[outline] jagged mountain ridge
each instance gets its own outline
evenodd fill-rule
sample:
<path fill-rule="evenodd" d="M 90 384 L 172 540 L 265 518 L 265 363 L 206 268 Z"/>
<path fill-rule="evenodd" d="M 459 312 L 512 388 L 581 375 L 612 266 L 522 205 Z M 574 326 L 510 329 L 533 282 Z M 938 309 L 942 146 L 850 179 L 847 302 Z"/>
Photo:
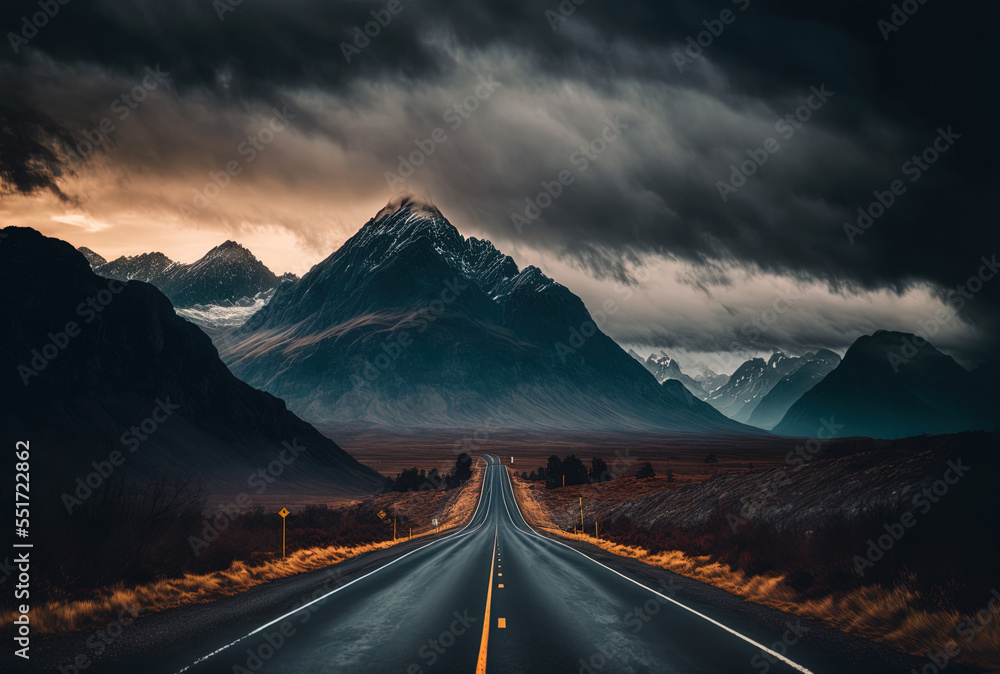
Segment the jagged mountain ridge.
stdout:
<path fill-rule="evenodd" d="M 286 442 L 308 448 L 283 473 L 299 489 L 360 494 L 381 488 L 382 478 L 286 409 L 284 402 L 236 379 L 223 364 L 209 338 L 193 324 L 177 316 L 167 298 L 152 285 L 136 281 L 114 284 L 94 273 L 85 257 L 65 242 L 45 237 L 33 229 L 8 227 L 0 249 L 0 303 L 6 316 L 0 343 L 0 385 L 5 403 L 0 409 L 0 424 L 6 433 L 30 437 L 38 452 L 35 463 L 39 484 L 51 488 L 93 471 L 92 462 L 106 461 L 113 450 L 127 457 L 115 475 L 141 481 L 175 477 L 200 481 L 208 487 L 233 495 L 247 488 L 246 477 L 279 458 Z M 123 437 L 156 414 L 159 423 L 141 439 L 139 450 L 132 453 Z"/>
<path fill-rule="evenodd" d="M 630 349 L 628 353 L 642 364 L 661 384 L 667 380 L 676 380 L 682 383 L 688 391 L 701 400 L 706 400 L 713 390 L 706 389 L 706 385 L 710 386 L 715 380 L 714 378 L 704 378 L 700 381 L 685 374 L 681 369 L 677 361 L 669 357 L 665 352 L 661 351 L 659 355 L 651 354 L 648 358 L 644 359 L 636 353 Z"/>
<path fill-rule="evenodd" d="M 83 254 L 92 268 L 106 264 L 107 260 L 102 256 L 87 247 L 79 247 L 77 250 Z"/>
<path fill-rule="evenodd" d="M 807 354 L 800 359 L 800 364 L 776 383 L 752 410 L 747 421 L 752 425 L 769 430 L 779 423 L 790 407 L 804 394 L 825 378 L 840 362 L 840 357 L 834 352 L 824 349 L 819 349 L 815 353 Z"/>
<path fill-rule="evenodd" d="M 790 406 L 797 398 L 788 400 L 797 390 L 800 394 L 816 383 L 814 376 L 821 378 L 839 362 L 840 357 L 824 348 L 815 353 L 807 353 L 799 357 L 790 357 L 781 352 L 774 352 L 766 362 L 761 358 L 753 358 L 745 362 L 732 374 L 727 382 L 708 397 L 707 401 L 729 417 L 735 420 L 765 428 L 765 423 L 776 424 L 781 418 L 774 419 L 777 410 L 786 405 Z M 769 396 L 775 387 L 790 377 L 789 382 L 781 386 L 778 393 L 758 416 L 758 423 L 753 423 L 751 419 L 758 406 Z M 808 364 L 810 368 L 800 376 L 796 376 L 799 370 Z"/>
<path fill-rule="evenodd" d="M 94 271 L 99 275 L 124 281 L 135 280 L 151 283 L 168 296 L 175 307 L 184 308 L 199 306 L 234 306 L 247 299 L 252 299 L 275 288 L 284 280 L 295 279 L 294 275 L 286 274 L 279 278 L 274 274 L 247 249 L 235 241 L 227 240 L 191 264 L 177 263 L 158 251 L 134 256 L 125 256 L 94 266 Z"/>
<path fill-rule="evenodd" d="M 270 303 L 230 335 L 222 356 L 238 376 L 283 398 L 306 418 L 323 423 L 364 423 L 402 427 L 478 427 L 491 418 L 503 419 L 504 428 L 557 429 L 662 429 L 743 433 L 749 429 L 728 420 L 681 389 L 661 387 L 651 375 L 595 326 L 581 299 L 531 265 L 522 270 L 488 241 L 464 237 L 432 206 L 403 199 L 386 207 L 340 248 L 295 283 L 280 285 Z"/>

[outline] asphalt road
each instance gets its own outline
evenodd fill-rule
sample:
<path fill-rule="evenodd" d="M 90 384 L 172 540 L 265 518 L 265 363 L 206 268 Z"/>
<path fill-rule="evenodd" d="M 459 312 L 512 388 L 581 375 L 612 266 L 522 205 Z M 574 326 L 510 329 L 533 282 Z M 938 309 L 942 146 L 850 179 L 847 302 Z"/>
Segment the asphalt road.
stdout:
<path fill-rule="evenodd" d="M 458 532 L 430 542 L 412 543 L 408 551 L 354 577 L 326 584 L 305 603 L 281 612 L 262 612 L 191 629 L 181 643 L 152 652 L 144 649 L 90 671 L 224 673 L 273 672 L 290 673 L 513 673 L 694 672 L 698 673 L 896 671 L 881 667 L 859 669 L 857 656 L 815 640 L 815 630 L 791 617 L 783 622 L 750 619 L 745 612 L 678 597 L 668 582 L 639 582 L 600 562 L 597 557 L 538 534 L 527 525 L 516 503 L 508 474 L 496 456 L 489 456 L 479 504 L 470 522 Z M 149 623 L 161 632 L 180 631 L 185 619 L 162 614 Z M 203 615 L 206 609 L 192 608 L 191 616 Z"/>

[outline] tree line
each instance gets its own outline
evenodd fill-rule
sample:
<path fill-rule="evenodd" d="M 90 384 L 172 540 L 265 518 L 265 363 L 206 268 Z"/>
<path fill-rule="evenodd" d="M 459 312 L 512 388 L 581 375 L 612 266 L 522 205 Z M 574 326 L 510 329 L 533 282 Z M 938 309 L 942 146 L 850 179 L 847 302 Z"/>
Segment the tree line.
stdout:
<path fill-rule="evenodd" d="M 521 478 L 527 481 L 544 481 L 546 488 L 551 489 L 558 487 L 606 482 L 625 476 L 610 471 L 605 461 L 599 457 L 592 457 L 589 470 L 585 463 L 575 455 L 570 455 L 562 459 L 554 454 L 547 459 L 547 465 L 530 472 L 522 472 Z M 653 478 L 656 474 L 650 462 L 645 462 L 634 475 L 638 479 Z"/>

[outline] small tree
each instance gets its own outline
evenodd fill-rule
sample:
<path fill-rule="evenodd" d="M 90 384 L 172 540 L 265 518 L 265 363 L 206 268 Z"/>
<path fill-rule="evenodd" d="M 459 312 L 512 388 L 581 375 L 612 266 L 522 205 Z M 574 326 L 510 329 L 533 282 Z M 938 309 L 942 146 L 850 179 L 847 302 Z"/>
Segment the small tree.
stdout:
<path fill-rule="evenodd" d="M 655 477 L 655 471 L 652 466 L 650 462 L 646 462 L 638 471 L 636 474 L 636 478 L 640 479 L 644 479 L 651 478 Z"/>
<path fill-rule="evenodd" d="M 709 454 L 704 460 L 705 463 L 717 463 L 718 461 L 715 455 L 713 454 Z"/>
<path fill-rule="evenodd" d="M 545 471 L 546 487 L 550 489 L 562 486 L 563 472 L 562 460 L 557 455 L 551 455 L 548 460 L 547 467 Z"/>
<path fill-rule="evenodd" d="M 594 483 L 606 481 L 609 481 L 612 477 L 604 460 L 598 457 L 593 457 L 592 459 L 589 477 L 590 482 Z"/>
<path fill-rule="evenodd" d="M 461 486 L 466 481 L 471 478 L 472 473 L 471 469 L 472 461 L 471 457 L 467 453 L 463 453 L 458 456 L 455 465 L 447 475 L 445 479 L 446 488 L 449 489 Z"/>
<path fill-rule="evenodd" d="M 563 460 L 562 465 L 563 473 L 565 477 L 565 483 L 567 486 L 585 484 L 588 482 L 588 472 L 586 466 L 579 458 L 574 455 L 570 455 Z"/>

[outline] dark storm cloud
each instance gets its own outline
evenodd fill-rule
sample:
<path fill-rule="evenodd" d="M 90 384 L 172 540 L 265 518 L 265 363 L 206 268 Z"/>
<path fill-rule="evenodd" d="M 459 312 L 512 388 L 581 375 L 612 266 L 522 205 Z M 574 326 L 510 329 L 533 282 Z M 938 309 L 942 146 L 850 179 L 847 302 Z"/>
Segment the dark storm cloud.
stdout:
<path fill-rule="evenodd" d="M 993 198 L 997 188 L 996 9 L 971 2 L 929 2 L 885 41 L 876 23 L 892 14 L 891 2 L 808 3 L 771 0 L 700 2 L 582 2 L 554 31 L 547 11 L 558 12 L 558 1 L 399 2 L 400 12 L 348 63 L 341 49 L 388 2 L 243 1 L 221 17 L 211 0 L 106 2 L 71 0 L 16 55 L 7 43 L 0 50 L 0 90 L 7 109 L 17 110 L 17 146 L 0 150 L 3 174 L 19 191 L 54 187 L 53 137 L 102 114 L 101 105 L 78 95 L 96 70 L 114 83 L 157 63 L 170 71 L 177 110 L 155 112 L 163 124 L 145 127 L 145 145 L 122 149 L 121 163 L 159 156 L 170 173 L 200 173 L 224 161 L 233 146 L 221 128 L 248 126 L 247 111 L 290 102 L 298 109 L 297 132 L 323 139 L 349 156 L 362 151 L 368 159 L 329 178 L 371 195 L 387 189 L 381 173 L 398 170 L 398 159 L 441 123 L 442 111 L 472 93 L 479 75 L 494 74 L 501 87 L 404 186 L 431 194 L 454 222 L 472 221 L 498 240 L 565 254 L 606 278 L 627 279 L 630 256 L 654 251 L 708 266 L 717 262 L 823 281 L 839 293 L 882 287 L 902 291 L 919 281 L 931 282 L 941 296 L 976 272 L 981 257 L 1000 252 Z M 842 227 L 901 175 L 903 163 L 932 144 L 941 126 L 962 136 L 868 231 L 850 243 Z M 716 184 L 770 136 L 783 146 L 740 190 L 723 201 Z M 510 218 L 565 169 L 574 172 L 576 182 L 519 233 Z M 997 335 L 1000 280 L 985 287 L 960 315 L 986 335 Z M 824 84 L 834 94 L 791 139 L 783 139 L 773 126 Z M 674 56 L 726 9 L 736 18 L 681 73 Z M 616 115 L 628 128 L 582 171 L 572 162 L 575 148 L 596 138 Z M 273 172 L 310 184 L 322 163 L 276 153 Z M 38 4 L 20 1 L 0 8 L 0 26 L 16 32 Z M 996 337 L 962 346 L 981 355 L 998 347 Z M 194 101 L 205 117 L 192 120 Z M 705 284 L 727 282 L 708 275 Z"/>

